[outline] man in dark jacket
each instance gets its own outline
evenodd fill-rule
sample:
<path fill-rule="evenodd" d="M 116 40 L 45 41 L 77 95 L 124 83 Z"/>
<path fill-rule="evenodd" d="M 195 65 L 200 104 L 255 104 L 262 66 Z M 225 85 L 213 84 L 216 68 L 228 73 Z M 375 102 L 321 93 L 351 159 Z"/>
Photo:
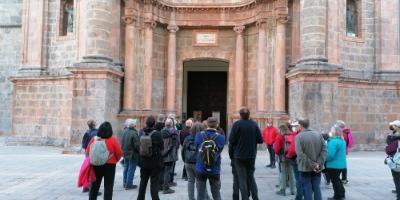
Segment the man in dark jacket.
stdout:
<path fill-rule="evenodd" d="M 193 124 L 193 123 L 192 119 L 187 119 L 185 123 L 185 127 L 180 131 L 179 137 L 181 145 L 183 146 L 184 141 L 186 137 L 190 135 L 190 131 Z M 188 179 L 187 174 L 185 168 L 185 164 L 183 167 L 182 175 L 182 179 L 186 180 Z M 181 156 L 184 162 L 185 162 L 183 152 L 183 148 L 181 151 Z"/>
<path fill-rule="evenodd" d="M 241 119 L 233 124 L 229 140 L 230 144 L 230 148 L 233 149 L 234 166 L 238 175 L 238 179 L 242 200 L 249 200 L 249 189 L 253 200 L 258 200 L 258 191 L 256 182 L 254 178 L 255 164 L 256 157 L 257 151 L 257 144 L 263 143 L 260 130 L 258 126 L 254 121 L 250 120 L 250 112 L 248 108 L 241 108 L 239 112 Z"/>
<path fill-rule="evenodd" d="M 160 172 L 163 166 L 163 159 L 161 154 L 164 148 L 161 133 L 155 129 L 155 119 L 153 116 L 149 116 L 146 121 L 146 127 L 141 130 L 139 135 L 142 136 L 147 134 L 151 134 L 152 146 L 152 156 L 150 157 L 139 156 L 139 165 L 141 168 L 141 177 L 138 196 L 137 200 L 145 200 L 146 189 L 149 178 L 151 179 L 151 187 L 150 185 L 151 196 L 153 200 L 159 200 L 158 189 L 159 180 Z"/>
<path fill-rule="evenodd" d="M 139 153 L 139 137 L 136 128 L 137 121 L 132 119 L 127 119 L 125 124 L 127 125 L 127 128 L 122 131 L 121 136 L 121 145 L 123 153 L 124 162 L 123 181 L 123 185 L 126 190 L 133 189 L 137 188 L 137 185 L 133 185 L 133 180 L 136 169 L 137 163 L 138 165 Z"/>

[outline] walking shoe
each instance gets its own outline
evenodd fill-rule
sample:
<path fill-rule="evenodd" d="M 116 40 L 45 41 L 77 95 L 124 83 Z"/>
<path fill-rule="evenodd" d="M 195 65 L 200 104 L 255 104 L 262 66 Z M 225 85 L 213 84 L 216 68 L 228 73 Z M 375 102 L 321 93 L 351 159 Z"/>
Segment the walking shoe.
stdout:
<path fill-rule="evenodd" d="M 164 190 L 163 193 L 164 194 L 170 194 L 175 193 L 175 191 L 171 189 L 166 189 L 168 190 Z"/>
<path fill-rule="evenodd" d="M 327 200 L 345 200 L 345 198 L 340 198 L 328 197 Z"/>
<path fill-rule="evenodd" d="M 271 164 L 270 164 L 265 166 L 268 168 L 272 166 Z"/>
<path fill-rule="evenodd" d="M 396 190 L 392 190 L 392 193 L 396 194 L 398 192 Z"/>
<path fill-rule="evenodd" d="M 178 185 L 177 184 L 176 182 L 170 182 L 169 185 L 170 187 L 174 187 Z"/>
<path fill-rule="evenodd" d="M 348 180 L 342 180 L 342 182 L 345 186 L 348 182 Z"/>
<path fill-rule="evenodd" d="M 126 190 L 136 189 L 137 187 L 137 185 L 132 185 L 130 186 L 126 186 L 125 189 Z"/>
<path fill-rule="evenodd" d="M 271 166 L 272 170 L 273 169 L 277 167 L 274 165 Z"/>
<path fill-rule="evenodd" d="M 82 193 L 85 193 L 90 191 L 89 188 L 83 188 Z"/>
<path fill-rule="evenodd" d="M 277 195 L 286 196 L 286 194 L 284 190 L 278 190 L 280 191 L 276 191 L 276 193 Z"/>

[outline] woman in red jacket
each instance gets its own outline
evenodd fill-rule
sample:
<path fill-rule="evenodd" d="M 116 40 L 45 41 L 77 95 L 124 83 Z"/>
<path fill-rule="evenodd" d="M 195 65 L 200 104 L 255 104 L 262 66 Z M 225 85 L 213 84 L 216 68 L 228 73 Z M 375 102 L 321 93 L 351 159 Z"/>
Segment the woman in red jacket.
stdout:
<path fill-rule="evenodd" d="M 89 196 L 89 200 L 97 200 L 97 195 L 103 178 L 104 176 L 104 200 L 111 200 L 113 195 L 113 189 L 115 176 L 116 164 L 120 159 L 122 155 L 122 151 L 120 146 L 116 138 L 112 137 L 113 133 L 112 127 L 109 122 L 105 122 L 100 125 L 98 130 L 97 137 L 93 137 L 90 141 L 87 149 L 86 150 L 86 154 L 89 155 L 90 150 L 91 146 L 95 139 L 104 139 L 109 153 L 109 158 L 105 164 L 100 166 L 93 166 L 94 172 L 95 170 L 96 180 L 91 187 Z"/>

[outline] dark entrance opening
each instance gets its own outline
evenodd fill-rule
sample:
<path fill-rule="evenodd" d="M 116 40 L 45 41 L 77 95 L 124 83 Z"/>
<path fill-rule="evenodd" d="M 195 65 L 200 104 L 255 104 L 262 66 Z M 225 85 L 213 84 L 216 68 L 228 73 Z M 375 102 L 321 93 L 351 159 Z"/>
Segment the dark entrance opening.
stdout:
<path fill-rule="evenodd" d="M 204 120 L 211 116 L 216 116 L 220 121 L 220 127 L 226 132 L 227 95 L 227 72 L 215 71 L 188 71 L 187 94 L 187 116 L 203 121 Z"/>

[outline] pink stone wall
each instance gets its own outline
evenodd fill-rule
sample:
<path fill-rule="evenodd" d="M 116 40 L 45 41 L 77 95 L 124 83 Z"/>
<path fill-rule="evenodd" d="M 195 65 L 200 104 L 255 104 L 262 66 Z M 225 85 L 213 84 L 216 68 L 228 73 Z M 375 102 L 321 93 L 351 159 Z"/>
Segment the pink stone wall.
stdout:
<path fill-rule="evenodd" d="M 162 27 L 157 27 L 154 29 L 153 54 L 153 75 L 152 104 L 153 110 L 164 110 L 165 104 L 166 98 L 165 100 L 166 85 L 167 55 L 167 51 L 168 33 L 166 29 Z"/>

